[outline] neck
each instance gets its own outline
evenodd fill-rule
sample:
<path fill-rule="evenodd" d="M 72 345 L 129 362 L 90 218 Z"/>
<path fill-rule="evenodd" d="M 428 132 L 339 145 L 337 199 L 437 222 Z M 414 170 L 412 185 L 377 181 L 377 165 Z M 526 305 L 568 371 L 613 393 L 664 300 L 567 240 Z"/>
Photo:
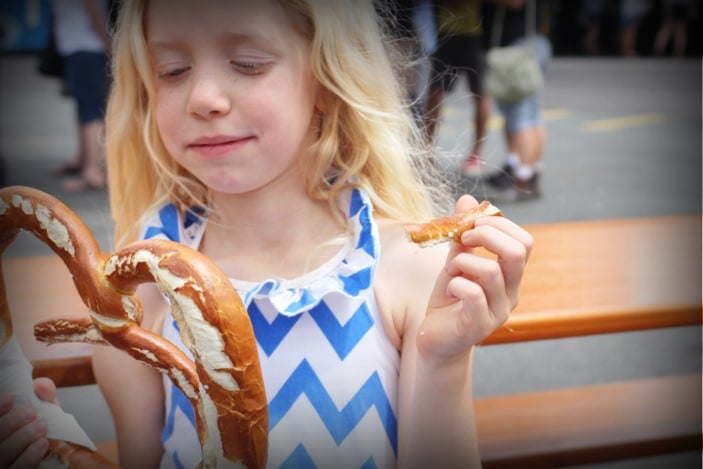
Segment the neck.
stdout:
<path fill-rule="evenodd" d="M 327 202 L 314 201 L 301 191 L 271 191 L 267 194 L 253 194 L 237 195 L 215 194 L 214 199 L 216 210 L 208 223 L 200 250 L 213 259 L 229 276 L 245 280 L 257 281 L 274 276 L 285 278 L 297 277 L 308 270 L 322 264 L 339 250 L 338 245 L 319 250 L 321 245 L 338 236 L 345 228 L 337 223 Z M 313 252 L 317 254 L 311 258 Z"/>

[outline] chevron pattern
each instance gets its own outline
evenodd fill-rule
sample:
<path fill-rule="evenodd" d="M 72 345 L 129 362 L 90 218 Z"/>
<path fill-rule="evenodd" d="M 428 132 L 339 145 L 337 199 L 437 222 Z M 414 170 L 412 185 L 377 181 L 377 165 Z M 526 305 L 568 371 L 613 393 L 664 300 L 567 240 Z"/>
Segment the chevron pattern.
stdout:
<path fill-rule="evenodd" d="M 348 202 L 350 227 L 356 235 L 353 248 L 344 253 L 345 257 L 302 278 L 289 281 L 273 278 L 254 284 L 232 280 L 246 305 L 259 347 L 259 354 L 269 401 L 269 463 L 272 467 L 294 468 L 331 467 L 358 467 L 365 469 L 393 466 L 397 459 L 397 420 L 395 414 L 400 354 L 389 341 L 381 325 L 372 286 L 378 255 L 378 229 L 372 218 L 372 205 L 362 190 L 354 189 L 339 197 Z M 164 467 L 193 467 L 200 458 L 200 448 L 195 427 L 193 410 L 182 392 L 168 383 L 166 387 L 166 419 L 162 436 L 165 452 Z M 183 214 L 173 205 L 163 207 L 147 224 L 144 238 L 166 238 L 196 247 L 204 229 L 202 211 L 191 210 Z M 167 321 L 163 335 L 185 351 L 175 322 Z"/>
<path fill-rule="evenodd" d="M 304 360 L 298 367 L 275 397 L 269 402 L 269 426 L 272 430 L 292 406 L 303 395 L 308 399 L 319 415 L 333 439 L 339 445 L 356 426 L 371 408 L 375 408 L 378 413 L 383 424 L 387 436 L 395 453 L 397 454 L 397 422 L 391 405 L 386 395 L 378 375 L 374 373 L 359 390 L 353 398 L 341 410 L 337 408 L 319 379 L 308 362 Z"/>
<path fill-rule="evenodd" d="M 323 300 L 309 313 L 334 349 L 341 360 L 345 359 L 349 352 L 357 345 L 359 341 L 373 325 L 373 320 L 365 304 L 360 306 L 344 326 L 340 324 L 331 310 Z M 267 356 L 271 356 L 290 331 L 300 319 L 301 315 L 290 317 L 278 315 L 272 323 L 268 322 L 255 302 L 251 302 L 248 310 L 257 341 Z"/>
<path fill-rule="evenodd" d="M 365 303 L 362 303 L 345 325 L 341 325 L 337 320 L 334 314 L 323 301 L 309 313 L 322 331 L 340 359 L 343 361 L 373 325 L 373 320 Z"/>
<path fill-rule="evenodd" d="M 313 460 L 302 445 L 298 445 L 291 455 L 282 465 L 279 466 L 280 469 L 292 469 L 311 468 L 315 468 L 316 466 Z M 378 466 L 374 462 L 373 458 L 369 458 L 359 469 L 377 469 Z"/>
<path fill-rule="evenodd" d="M 290 317 L 278 314 L 272 323 L 268 322 L 254 301 L 248 306 L 248 312 L 257 341 L 267 356 L 271 356 L 278 346 L 303 315 L 298 315 Z"/>

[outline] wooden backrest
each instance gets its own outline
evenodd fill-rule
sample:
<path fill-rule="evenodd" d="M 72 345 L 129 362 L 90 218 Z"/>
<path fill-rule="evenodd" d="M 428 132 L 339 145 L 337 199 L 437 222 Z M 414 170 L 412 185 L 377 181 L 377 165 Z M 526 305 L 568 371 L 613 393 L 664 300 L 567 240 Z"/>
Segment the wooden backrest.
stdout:
<path fill-rule="evenodd" d="M 526 226 L 535 238 L 535 247 L 524 277 L 520 304 L 507 323 L 484 342 L 489 344 L 667 327 L 701 324 L 701 216 L 696 216 L 666 217 L 559 223 Z M 49 376 L 62 386 L 94 383 L 90 361 L 91 346 L 83 344 L 59 344 L 48 347 L 33 340 L 32 326 L 38 321 L 67 317 L 84 317 L 89 313 L 76 292 L 68 270 L 55 255 L 4 259 L 3 264 L 9 303 L 16 334 L 26 354 L 35 365 L 35 376 Z"/>

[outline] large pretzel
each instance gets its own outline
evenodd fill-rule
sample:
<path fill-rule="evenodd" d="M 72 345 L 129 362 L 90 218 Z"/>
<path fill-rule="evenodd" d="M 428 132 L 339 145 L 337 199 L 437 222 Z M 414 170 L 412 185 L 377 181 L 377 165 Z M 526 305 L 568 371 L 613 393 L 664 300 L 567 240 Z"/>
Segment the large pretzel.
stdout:
<path fill-rule="evenodd" d="M 30 232 L 50 247 L 64 262 L 72 274 L 77 290 L 90 312 L 90 317 L 83 321 L 56 320 L 34 326 L 37 339 L 48 342 L 79 341 L 110 344 L 166 374 L 189 399 L 195 409 L 197 429 L 202 447 L 202 467 L 246 466 L 250 468 L 266 466 L 268 423 L 267 403 L 253 330 L 245 308 L 225 274 L 203 255 L 183 245 L 167 241 L 140 241 L 112 254 L 103 254 L 88 228 L 69 208 L 50 195 L 27 187 L 0 188 L 0 255 L 22 229 Z M 169 341 L 140 327 L 142 313 L 140 304 L 133 294 L 138 284 L 152 282 L 169 298 L 172 312 L 179 326 L 184 344 L 193 352 L 194 362 Z M 0 267 L 0 327 L 0 349 L 12 334 L 10 314 Z M 57 452 L 57 448 L 76 445 L 52 441 L 50 451 Z M 86 466 L 74 465 L 69 467 L 97 467 L 90 460 Z M 87 450 L 78 449 L 83 458 Z"/>
<path fill-rule="evenodd" d="M 422 224 L 407 224 L 403 226 L 412 241 L 424 247 L 451 240 L 459 242 L 463 233 L 474 228 L 476 221 L 480 218 L 488 216 L 503 216 L 502 211 L 487 201 L 483 201 L 478 205 L 466 211 L 452 215 L 438 218 Z"/>

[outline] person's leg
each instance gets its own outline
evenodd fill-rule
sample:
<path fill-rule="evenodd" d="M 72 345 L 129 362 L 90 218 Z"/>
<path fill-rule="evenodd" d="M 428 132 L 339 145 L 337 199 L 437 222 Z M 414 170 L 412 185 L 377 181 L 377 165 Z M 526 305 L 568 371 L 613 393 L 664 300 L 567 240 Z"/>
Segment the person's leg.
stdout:
<path fill-rule="evenodd" d="M 508 147 L 510 152 L 519 156 L 520 164 L 524 166 L 535 166 L 540 164 L 542 159 L 546 144 L 546 128 L 541 124 L 524 128 L 516 132 L 509 134 L 508 139 Z"/>
<path fill-rule="evenodd" d="M 444 98 L 445 93 L 442 87 L 435 84 L 433 84 L 430 89 L 426 102 L 426 106 L 424 114 L 424 127 L 427 144 L 431 146 L 436 137 L 437 127 L 441 110 L 441 106 Z"/>
<path fill-rule="evenodd" d="M 81 126 L 81 133 L 86 156 L 84 167 L 82 174 L 84 178 L 92 187 L 99 187 L 105 185 L 104 158 L 103 134 L 104 124 L 102 120 L 97 120 Z"/>
<path fill-rule="evenodd" d="M 67 61 L 68 71 L 67 77 L 71 87 L 71 92 L 76 100 L 80 124 L 79 137 L 80 149 L 83 159 L 82 169 L 79 176 L 65 179 L 62 183 L 62 188 L 68 192 L 78 192 L 88 189 L 99 189 L 105 186 L 106 178 L 103 162 L 103 147 L 102 143 L 104 122 L 103 114 L 105 105 L 107 57 L 103 54 L 95 53 L 77 53 L 71 55 Z"/>
<path fill-rule="evenodd" d="M 538 181 L 542 168 L 542 157 L 546 143 L 546 130 L 540 119 L 539 95 L 534 95 L 524 100 L 516 103 L 497 103 L 505 119 L 505 128 L 506 146 L 509 152 L 504 165 L 499 171 L 486 178 L 486 183 L 499 191 L 492 196 L 496 201 L 505 201 L 526 200 L 539 195 Z"/>
<path fill-rule="evenodd" d="M 104 125 L 102 120 L 98 120 L 81 125 L 80 132 L 81 146 L 85 155 L 85 161 L 79 177 L 67 178 L 62 182 L 62 189 L 67 192 L 81 192 L 90 189 L 103 189 L 106 183 L 106 176 L 104 168 L 104 151 L 102 142 Z"/>
<path fill-rule="evenodd" d="M 427 145 L 431 146 L 434 142 L 437 135 L 439 119 L 441 114 L 442 104 L 446 94 L 451 90 L 456 78 L 456 71 L 452 67 L 454 58 L 452 54 L 453 43 L 450 43 L 451 37 L 439 37 L 437 49 L 430 59 L 430 72 L 429 91 L 426 100 L 424 115 L 424 128 Z"/>
<path fill-rule="evenodd" d="M 461 65 L 464 69 L 472 99 L 474 132 L 473 142 L 461 169 L 464 173 L 473 176 L 478 175 L 483 171 L 482 152 L 487 132 L 487 125 L 491 111 L 492 101 L 485 91 L 484 86 L 484 81 L 486 66 L 486 60 L 480 37 L 470 36 L 462 36 L 463 43 L 460 51 L 462 60 Z"/>
<path fill-rule="evenodd" d="M 490 115 L 492 101 L 490 97 L 484 94 L 481 95 L 473 94 L 474 112 L 474 135 L 472 147 L 467 157 L 462 164 L 462 172 L 470 176 L 476 176 L 481 174 L 483 170 L 482 154 L 487 131 L 487 125 Z"/>
<path fill-rule="evenodd" d="M 80 121 L 77 116 L 76 123 L 77 139 L 79 143 L 79 147 L 75 157 L 71 160 L 62 164 L 53 170 L 52 173 L 57 176 L 78 175 L 82 172 L 85 161 L 85 152 L 83 147 L 80 143 L 82 139 Z"/>
<path fill-rule="evenodd" d="M 484 94 L 485 95 L 474 95 L 475 113 L 474 121 L 475 127 L 474 143 L 471 151 L 471 155 L 481 158 L 482 150 L 484 144 L 487 131 L 487 124 L 490 117 L 492 101 L 490 97 Z"/>

